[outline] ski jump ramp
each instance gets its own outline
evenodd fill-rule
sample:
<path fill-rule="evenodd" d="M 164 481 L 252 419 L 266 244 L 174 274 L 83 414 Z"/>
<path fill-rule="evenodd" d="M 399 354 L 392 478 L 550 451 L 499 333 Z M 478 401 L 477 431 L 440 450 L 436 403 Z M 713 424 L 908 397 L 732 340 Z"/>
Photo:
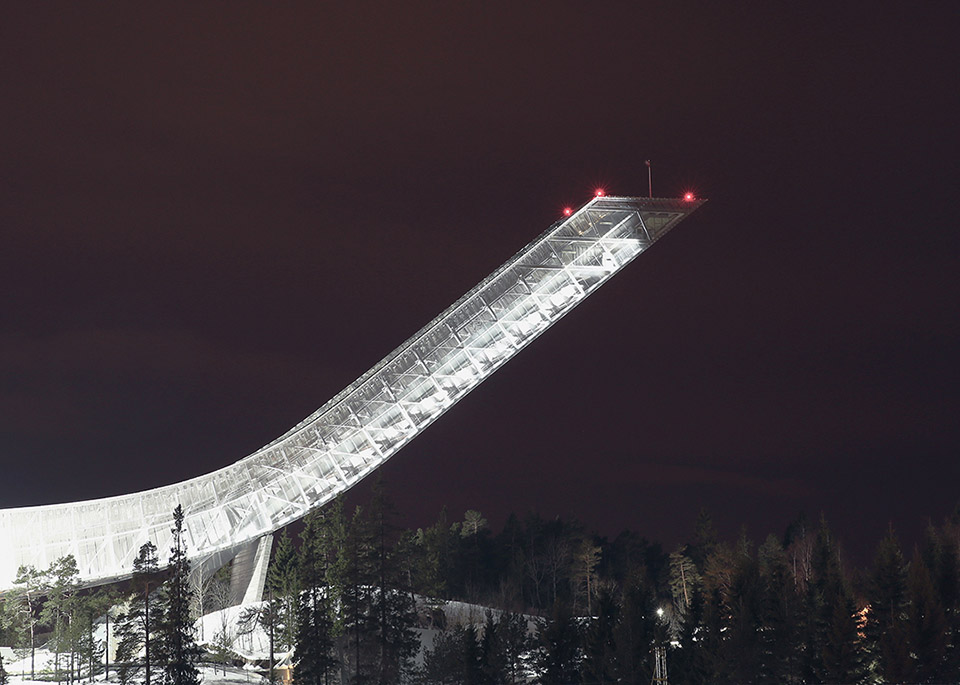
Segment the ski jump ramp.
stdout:
<path fill-rule="evenodd" d="M 225 468 L 175 484 L 131 494 L 86 501 L 0 510 L 0 591 L 10 588 L 21 564 L 43 569 L 62 556 L 74 554 L 83 584 L 95 585 L 129 577 L 139 547 L 149 539 L 162 551 L 171 547 L 172 512 L 179 503 L 184 508 L 187 548 L 195 563 L 218 566 L 237 556 L 260 588 L 272 533 L 345 491 L 376 469 L 496 370 L 703 203 L 689 195 L 682 199 L 597 197 L 544 232 L 447 309 L 327 403 L 276 440 Z"/>

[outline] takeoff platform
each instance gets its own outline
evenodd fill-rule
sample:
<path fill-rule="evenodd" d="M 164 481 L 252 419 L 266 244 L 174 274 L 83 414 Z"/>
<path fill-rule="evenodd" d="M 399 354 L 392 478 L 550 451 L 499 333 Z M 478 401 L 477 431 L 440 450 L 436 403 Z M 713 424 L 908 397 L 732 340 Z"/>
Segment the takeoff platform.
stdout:
<path fill-rule="evenodd" d="M 248 581 L 262 588 L 262 575 L 269 553 L 269 535 L 345 491 L 376 469 L 495 371 L 703 203 L 689 196 L 679 199 L 597 197 L 544 232 L 360 378 L 282 436 L 252 454 L 220 470 L 179 483 L 127 495 L 77 502 L 0 510 L 0 590 L 10 588 L 21 564 L 45 570 L 56 559 L 71 553 L 76 559 L 83 584 L 94 585 L 129 577 L 140 546 L 149 540 L 161 551 L 171 548 L 172 511 L 179 504 L 184 508 L 187 549 L 195 563 L 217 566 L 241 555 L 234 567 L 250 568 Z"/>

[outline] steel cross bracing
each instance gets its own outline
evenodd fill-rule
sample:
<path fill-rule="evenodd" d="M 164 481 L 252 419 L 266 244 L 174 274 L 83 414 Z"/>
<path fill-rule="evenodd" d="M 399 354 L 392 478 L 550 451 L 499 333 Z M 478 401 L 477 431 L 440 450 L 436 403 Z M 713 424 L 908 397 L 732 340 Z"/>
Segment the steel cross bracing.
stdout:
<path fill-rule="evenodd" d="M 253 454 L 223 469 L 177 484 L 121 496 L 71 503 L 0 510 L 0 589 L 10 587 L 20 564 L 43 568 L 61 556 L 74 554 L 84 583 L 106 582 L 129 575 L 139 547 L 149 539 L 161 550 L 170 548 L 171 513 L 178 503 L 184 507 L 186 538 L 190 556 L 201 559 L 224 555 L 295 520 L 349 488 L 389 458 L 460 399 L 702 203 L 695 201 L 637 198 L 598 197 L 565 220 L 556 223 L 364 375 L 284 435 Z"/>

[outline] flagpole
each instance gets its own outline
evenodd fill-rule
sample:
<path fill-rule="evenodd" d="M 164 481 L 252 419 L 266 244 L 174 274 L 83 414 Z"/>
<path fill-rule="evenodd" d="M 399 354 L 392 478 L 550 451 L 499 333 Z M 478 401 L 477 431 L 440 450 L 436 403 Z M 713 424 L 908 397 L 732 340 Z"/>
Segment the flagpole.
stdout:
<path fill-rule="evenodd" d="M 652 177 L 651 166 L 651 162 L 648 158 L 645 162 L 648 172 L 648 197 L 652 198 Z"/>

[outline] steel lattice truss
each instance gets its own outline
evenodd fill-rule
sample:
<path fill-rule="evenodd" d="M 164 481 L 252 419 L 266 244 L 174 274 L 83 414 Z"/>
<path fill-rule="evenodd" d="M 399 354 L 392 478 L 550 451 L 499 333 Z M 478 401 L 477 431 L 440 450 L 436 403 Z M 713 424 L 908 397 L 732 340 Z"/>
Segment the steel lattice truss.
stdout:
<path fill-rule="evenodd" d="M 184 508 L 186 537 L 193 558 L 224 555 L 305 515 L 368 475 L 481 382 L 700 205 L 701 201 L 599 197 L 547 230 L 392 353 L 304 421 L 262 449 L 223 469 L 177 484 L 122 496 L 63 504 L 0 510 L 0 589 L 10 587 L 20 564 L 43 569 L 60 556 L 74 554 L 84 583 L 106 582 L 128 576 L 139 547 L 149 539 L 162 551 L 170 546 L 171 511 L 180 503 Z"/>

